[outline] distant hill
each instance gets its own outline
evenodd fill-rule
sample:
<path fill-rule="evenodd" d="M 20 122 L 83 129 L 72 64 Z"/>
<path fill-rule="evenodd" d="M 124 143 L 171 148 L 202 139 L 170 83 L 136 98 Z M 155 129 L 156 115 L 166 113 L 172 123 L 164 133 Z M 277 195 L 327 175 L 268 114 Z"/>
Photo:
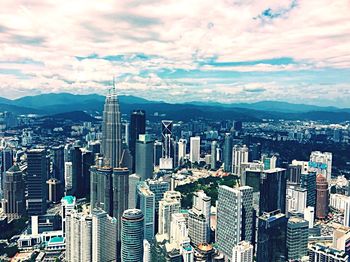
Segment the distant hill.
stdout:
<path fill-rule="evenodd" d="M 302 104 L 294 104 L 285 102 L 273 101 L 264 101 L 253 103 L 235 103 L 227 104 L 211 102 L 193 102 L 178 104 L 173 104 L 156 101 L 151 101 L 141 98 L 133 96 L 119 96 L 119 100 L 121 105 L 121 110 L 123 114 L 128 114 L 135 109 L 142 109 L 146 110 L 148 118 L 157 118 L 155 113 L 161 114 L 165 114 L 167 118 L 175 120 L 188 120 L 193 118 L 202 117 L 210 118 L 220 120 L 227 119 L 231 119 L 247 121 L 258 121 L 262 119 L 279 119 L 302 120 L 326 120 L 332 122 L 350 121 L 350 109 L 342 109 L 334 107 L 324 107 Z M 62 117 L 69 117 L 63 113 L 76 112 L 85 112 L 94 114 L 103 112 L 105 97 L 97 94 L 83 95 L 75 95 L 68 93 L 51 93 L 41 95 L 24 97 L 14 100 L 0 98 L 0 111 L 10 111 L 19 114 L 23 114 L 34 113 L 44 115 L 58 115 L 63 114 Z"/>
<path fill-rule="evenodd" d="M 47 119 L 59 121 L 60 120 L 70 120 L 74 122 L 96 122 L 97 120 L 96 118 L 92 117 L 88 114 L 86 112 L 80 111 L 72 111 L 74 112 L 69 112 L 52 115 L 50 115 L 42 117 L 42 118 Z"/>

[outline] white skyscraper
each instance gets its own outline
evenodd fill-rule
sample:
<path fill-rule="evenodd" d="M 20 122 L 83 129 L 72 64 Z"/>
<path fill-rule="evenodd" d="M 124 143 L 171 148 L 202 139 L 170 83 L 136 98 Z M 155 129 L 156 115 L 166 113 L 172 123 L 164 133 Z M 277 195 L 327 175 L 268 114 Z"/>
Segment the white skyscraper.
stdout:
<path fill-rule="evenodd" d="M 242 175 L 243 172 L 242 167 L 242 163 L 247 163 L 248 161 L 249 148 L 244 145 L 241 147 L 237 145 L 235 145 L 232 150 L 232 169 L 234 174 L 238 175 Z"/>
<path fill-rule="evenodd" d="M 144 251 L 143 258 L 143 262 L 151 262 L 151 247 L 149 242 L 145 239 L 143 241 L 143 247 Z"/>
<path fill-rule="evenodd" d="M 344 226 L 349 227 L 350 227 L 350 197 L 348 197 L 345 202 L 344 215 Z"/>
<path fill-rule="evenodd" d="M 170 243 L 173 244 L 178 250 L 184 243 L 188 243 L 191 241 L 190 240 L 188 236 L 188 231 L 186 223 L 186 219 L 184 215 L 180 213 L 173 213 L 171 217 L 171 226 L 170 239 Z"/>
<path fill-rule="evenodd" d="M 140 181 L 141 180 L 140 176 L 139 176 L 135 174 L 131 174 L 133 175 L 129 175 L 129 189 L 128 204 L 128 208 L 132 209 L 136 208 L 137 192 L 137 185 Z"/>
<path fill-rule="evenodd" d="M 147 241 L 151 242 L 155 234 L 155 195 L 151 190 L 150 192 L 149 186 L 145 183 L 147 182 L 140 182 L 140 183 L 137 188 L 138 193 L 139 205 L 138 207 L 142 212 L 144 216 L 144 239 L 149 240 Z"/>
<path fill-rule="evenodd" d="M 65 180 L 65 190 L 68 191 L 72 188 L 72 162 L 65 162 L 65 174 L 64 172 Z"/>
<path fill-rule="evenodd" d="M 311 151 L 309 166 L 309 171 L 316 172 L 317 174 L 321 174 L 325 177 L 326 177 L 328 183 L 331 179 L 332 167 L 332 153 L 328 152 L 313 151 L 312 153 Z"/>
<path fill-rule="evenodd" d="M 226 258 L 231 258 L 233 247 L 243 240 L 251 242 L 253 237 L 253 188 L 246 186 L 236 188 L 232 188 L 225 186 L 219 186 L 218 204 L 217 211 L 217 242 L 219 251 L 223 253 Z"/>
<path fill-rule="evenodd" d="M 159 222 L 158 230 L 158 234 L 168 234 L 168 238 L 170 234 L 171 220 L 171 215 L 175 213 L 179 213 L 181 204 L 180 203 L 181 197 L 181 193 L 176 191 L 169 191 L 165 192 L 164 197 L 160 202 L 159 200 L 159 217 L 158 224 Z"/>
<path fill-rule="evenodd" d="M 309 222 L 309 228 L 313 228 L 314 225 L 314 221 L 315 211 L 314 207 L 308 206 L 304 211 L 304 219 Z"/>
<path fill-rule="evenodd" d="M 198 136 L 194 137 L 191 137 L 190 140 L 190 162 L 192 163 L 196 162 L 199 163 L 200 155 L 200 137 Z"/>
<path fill-rule="evenodd" d="M 235 246 L 233 247 L 232 256 L 232 261 L 235 262 L 253 262 L 253 247 L 250 243 L 246 241 L 242 241 Z"/>
<path fill-rule="evenodd" d="M 287 203 L 286 208 L 287 209 L 286 213 L 291 212 L 296 212 L 302 214 L 304 213 L 304 209 L 306 208 L 307 200 L 307 189 L 299 187 L 299 186 L 292 185 L 288 185 L 287 187 L 286 198 Z"/>
<path fill-rule="evenodd" d="M 187 140 L 185 139 L 180 139 L 178 142 L 178 164 L 179 166 L 184 163 L 184 160 L 186 156 L 186 150 Z"/>
<path fill-rule="evenodd" d="M 76 203 L 76 198 L 73 196 L 66 196 L 62 198 L 61 203 L 61 209 L 62 223 L 62 227 L 63 233 L 65 236 L 66 215 L 67 216 L 68 213 L 74 210 Z"/>

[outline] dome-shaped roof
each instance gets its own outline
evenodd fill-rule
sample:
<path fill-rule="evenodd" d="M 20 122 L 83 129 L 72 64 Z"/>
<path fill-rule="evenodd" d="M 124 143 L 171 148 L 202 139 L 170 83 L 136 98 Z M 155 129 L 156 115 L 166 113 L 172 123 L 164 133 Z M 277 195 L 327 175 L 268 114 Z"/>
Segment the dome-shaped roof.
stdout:
<path fill-rule="evenodd" d="M 326 178 L 321 174 L 318 174 L 316 178 L 316 182 L 318 183 L 323 182 L 327 182 Z"/>

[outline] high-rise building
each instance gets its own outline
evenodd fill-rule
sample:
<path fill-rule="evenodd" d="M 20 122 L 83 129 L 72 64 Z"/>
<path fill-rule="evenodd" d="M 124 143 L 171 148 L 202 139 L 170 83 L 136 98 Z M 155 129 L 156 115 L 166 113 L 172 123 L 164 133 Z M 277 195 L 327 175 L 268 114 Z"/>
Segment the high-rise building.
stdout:
<path fill-rule="evenodd" d="M 276 169 L 277 165 L 277 157 L 275 156 L 268 157 L 267 155 L 262 155 L 262 161 L 264 165 L 264 170 Z"/>
<path fill-rule="evenodd" d="M 106 212 L 100 209 L 93 209 L 91 215 L 92 213 L 92 261 L 116 261 L 117 257 L 117 219 L 109 216 Z"/>
<path fill-rule="evenodd" d="M 332 153 L 328 152 L 313 151 L 310 156 L 310 160 L 308 164 L 309 166 L 309 170 L 318 174 L 322 174 L 326 179 L 328 183 L 331 179 L 332 169 Z"/>
<path fill-rule="evenodd" d="M 76 146 L 71 150 L 72 166 L 72 188 L 70 193 L 79 197 L 81 197 L 81 190 L 83 182 L 82 175 L 82 154 L 81 149 L 77 146 Z"/>
<path fill-rule="evenodd" d="M 136 207 L 141 210 L 144 215 L 144 239 L 146 239 L 149 243 L 153 240 L 155 233 L 155 197 L 154 193 L 150 190 L 146 182 L 141 182 L 137 187 L 139 203 Z"/>
<path fill-rule="evenodd" d="M 49 202 L 58 203 L 61 199 L 63 195 L 62 194 L 60 188 L 61 190 L 61 181 L 55 178 L 50 178 L 50 179 L 46 181 L 48 189 L 48 200 Z"/>
<path fill-rule="evenodd" d="M 243 174 L 242 165 L 243 163 L 247 163 L 248 161 L 249 148 L 244 145 L 242 147 L 235 145 L 232 150 L 232 162 L 233 166 L 232 168 L 232 172 L 237 175 L 241 175 Z"/>
<path fill-rule="evenodd" d="M 200 137 L 198 136 L 194 137 L 191 137 L 190 140 L 190 161 L 191 163 L 195 163 L 195 162 L 199 163 L 200 155 Z"/>
<path fill-rule="evenodd" d="M 47 207 L 47 190 L 46 181 L 48 174 L 48 168 L 46 156 L 46 151 L 43 149 L 32 149 L 27 152 L 27 174 L 26 181 L 28 193 L 27 204 L 28 211 L 28 215 L 38 215 L 45 214 Z"/>
<path fill-rule="evenodd" d="M 301 260 L 302 257 L 307 256 L 308 240 L 308 233 L 309 225 L 308 221 L 305 220 L 298 217 L 292 217 L 288 219 L 287 228 L 287 256 L 288 260 L 292 261 L 297 260 L 295 261 Z"/>
<path fill-rule="evenodd" d="M 116 93 L 116 88 L 113 82 L 113 86 L 109 93 L 106 97 L 103 114 L 102 135 L 102 144 L 101 151 L 105 158 L 106 164 L 107 166 L 116 167 L 120 166 L 122 151 L 121 123 L 121 119 L 119 105 L 118 97 Z"/>
<path fill-rule="evenodd" d="M 288 166 L 287 172 L 288 174 L 288 180 L 290 183 L 297 184 L 299 185 L 300 183 L 301 178 L 302 166 L 300 165 L 295 165 L 291 164 L 289 165 Z"/>
<path fill-rule="evenodd" d="M 187 141 L 186 139 L 180 139 L 178 142 L 178 166 L 181 166 L 183 164 L 186 157 L 186 153 Z"/>
<path fill-rule="evenodd" d="M 112 179 L 113 169 L 110 167 L 102 167 L 94 166 L 90 168 L 90 184 L 91 182 L 90 191 L 90 201 L 91 209 L 100 208 L 105 211 L 111 216 L 113 216 L 113 200 L 112 183 Z"/>
<path fill-rule="evenodd" d="M 160 164 L 160 159 L 162 158 L 163 150 L 163 145 L 160 141 L 156 141 L 155 140 L 153 149 L 154 151 L 154 157 L 153 162 L 154 166 L 159 166 Z"/>
<path fill-rule="evenodd" d="M 307 206 L 309 207 L 305 208 L 304 213 L 304 218 L 307 222 L 308 221 L 309 228 L 313 228 L 314 225 L 315 209 L 314 207 Z"/>
<path fill-rule="evenodd" d="M 216 169 L 217 155 L 217 141 L 212 141 L 211 146 L 211 169 Z"/>
<path fill-rule="evenodd" d="M 162 134 L 163 152 L 162 157 L 168 159 L 166 158 L 171 158 L 171 146 L 172 148 L 171 142 L 172 132 L 173 122 L 168 120 L 162 120 Z"/>
<path fill-rule="evenodd" d="M 210 218 L 211 198 L 206 195 L 203 191 L 199 191 L 194 193 L 193 200 L 193 206 L 191 210 L 189 210 L 188 217 L 188 225 L 189 235 L 191 242 L 197 245 L 201 243 L 210 243 L 210 234 L 211 230 L 210 225 Z"/>
<path fill-rule="evenodd" d="M 133 168 L 132 172 L 135 172 L 135 164 L 136 154 L 135 156 L 136 148 L 136 144 L 140 134 L 145 134 L 146 122 L 146 115 L 144 110 L 135 110 L 131 113 L 130 118 L 130 130 L 129 128 L 130 133 L 129 148 L 134 160 Z"/>
<path fill-rule="evenodd" d="M 294 184 L 289 184 L 287 185 L 286 196 L 286 213 L 288 217 L 288 212 L 295 213 L 303 214 L 306 207 L 307 201 L 307 189 L 299 187 Z"/>
<path fill-rule="evenodd" d="M 166 181 L 165 181 L 161 178 L 159 179 L 154 179 L 148 180 L 146 181 L 150 189 L 155 195 L 155 205 L 156 215 L 158 214 L 159 208 L 159 202 L 163 199 L 165 192 L 166 192 L 170 190 L 170 183 Z"/>
<path fill-rule="evenodd" d="M 232 256 L 232 261 L 235 262 L 253 262 L 253 245 L 251 244 L 247 241 L 242 241 L 233 247 Z"/>
<path fill-rule="evenodd" d="M 71 192 L 72 186 L 72 162 L 65 162 L 65 168 L 64 172 L 65 180 L 64 178 L 65 182 L 65 192 Z"/>
<path fill-rule="evenodd" d="M 180 204 L 181 197 L 181 193 L 177 191 L 169 191 L 165 192 L 164 197 L 160 202 L 159 200 L 159 205 L 158 234 L 168 234 L 168 238 L 170 234 L 171 219 L 171 215 L 175 213 L 179 213 L 180 212 L 181 202 Z"/>
<path fill-rule="evenodd" d="M 0 151 L 0 172 L 1 180 L 0 191 L 2 191 L 4 186 L 5 176 L 7 170 L 13 166 L 13 152 L 11 148 L 7 148 L 7 147 Z"/>
<path fill-rule="evenodd" d="M 258 224 L 258 232 L 257 255 L 257 262 L 265 262 L 267 261 L 282 262 L 286 261 L 286 239 L 287 223 L 287 219 L 285 215 L 278 210 L 268 213 L 264 213 L 259 217 Z"/>
<path fill-rule="evenodd" d="M 23 174 L 18 165 L 16 164 L 10 168 L 6 171 L 4 183 L 3 197 L 4 197 L 2 205 L 3 210 L 9 221 L 13 219 L 17 219 L 24 215 L 26 210 L 25 197 L 25 187 L 23 178 Z"/>
<path fill-rule="evenodd" d="M 226 133 L 225 135 L 224 146 L 223 158 L 224 166 L 224 171 L 228 172 L 232 172 L 232 146 L 233 148 L 232 142 L 232 138 L 230 133 Z"/>
<path fill-rule="evenodd" d="M 217 216 L 217 242 L 219 251 L 223 253 L 226 258 L 231 258 L 232 256 L 233 247 L 243 240 L 251 242 L 253 241 L 254 228 L 253 221 L 254 223 L 253 217 L 254 213 L 253 206 L 253 188 L 246 186 L 236 188 L 232 188 L 225 186 L 219 186 Z"/>
<path fill-rule="evenodd" d="M 301 174 L 301 181 L 300 185 L 301 187 L 306 189 L 307 191 L 307 201 L 306 205 L 309 206 L 316 207 L 316 173 L 314 172 L 307 172 Z"/>
<path fill-rule="evenodd" d="M 142 261 L 143 257 L 143 247 L 144 233 L 143 231 L 144 227 L 143 222 L 144 224 L 144 217 L 141 210 L 135 209 L 129 209 L 124 211 L 121 221 L 122 226 L 121 227 L 121 262 L 131 262 Z"/>
<path fill-rule="evenodd" d="M 345 202 L 344 213 L 344 226 L 349 227 L 350 227 L 350 197 L 346 198 Z"/>
<path fill-rule="evenodd" d="M 138 195 L 137 190 L 137 186 L 141 179 L 138 175 L 134 174 L 130 174 L 132 175 L 129 175 L 129 191 L 128 208 L 131 209 L 135 209 L 137 205 L 137 197 Z"/>
<path fill-rule="evenodd" d="M 348 262 L 349 260 L 349 255 L 343 250 L 338 250 L 332 247 L 327 246 L 320 243 L 315 243 L 317 244 L 310 245 L 309 248 L 309 261 L 322 261 L 343 262 Z"/>
<path fill-rule="evenodd" d="M 286 198 L 286 181 L 287 179 L 286 174 L 286 170 L 281 168 L 272 169 L 266 170 L 261 174 L 260 181 L 260 189 L 259 212 L 260 216 L 265 212 L 271 212 L 277 210 L 281 210 L 281 212 L 285 212 Z"/>
<path fill-rule="evenodd" d="M 95 161 L 93 152 L 85 150 L 82 153 L 82 179 L 80 183 L 78 183 L 78 192 L 80 192 L 79 196 L 85 197 L 89 195 L 90 193 L 90 183 L 91 185 L 90 178 L 90 167 L 94 165 L 94 161 Z"/>
<path fill-rule="evenodd" d="M 136 168 L 135 167 L 136 172 L 135 172 L 141 179 L 143 181 L 149 178 L 153 178 L 153 149 L 154 141 L 152 140 L 150 135 L 141 134 L 136 142 L 135 164 Z"/>
<path fill-rule="evenodd" d="M 66 220 L 67 214 L 71 212 L 75 209 L 76 203 L 76 198 L 73 196 L 66 196 L 61 199 L 61 210 L 62 224 L 62 228 L 63 234 L 65 237 L 66 224 Z"/>
<path fill-rule="evenodd" d="M 60 189 L 62 193 L 63 193 L 65 186 L 64 167 L 65 169 L 64 162 L 64 147 L 65 146 L 62 145 L 58 146 L 52 147 L 53 155 L 53 177 L 57 179 L 61 182 L 60 184 L 61 188 Z"/>
<path fill-rule="evenodd" d="M 329 200 L 328 189 L 328 183 L 326 179 L 322 174 L 318 174 L 316 180 L 316 217 L 320 219 L 323 219 L 327 217 L 328 211 L 328 204 Z"/>
<path fill-rule="evenodd" d="M 169 239 L 171 244 L 173 244 L 176 249 L 180 249 L 180 248 L 183 244 L 191 242 L 188 236 L 188 232 L 186 220 L 184 214 L 180 213 L 173 213 L 171 216 L 170 230 Z"/>

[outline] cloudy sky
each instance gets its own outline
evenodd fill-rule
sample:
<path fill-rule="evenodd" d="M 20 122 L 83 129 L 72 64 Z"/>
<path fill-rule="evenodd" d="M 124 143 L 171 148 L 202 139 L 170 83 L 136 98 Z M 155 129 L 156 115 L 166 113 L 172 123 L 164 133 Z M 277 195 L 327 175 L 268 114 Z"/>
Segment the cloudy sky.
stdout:
<path fill-rule="evenodd" d="M 350 107 L 350 0 L 344 0 L 182 0 L 140 0 L 136 1 L 118 0 L 109 1 L 69 0 L 1 0 L 0 7 L 0 96 L 11 98 L 50 92 L 93 93 L 105 94 L 115 75 L 120 93 L 135 95 L 150 99 L 172 102 L 193 101 L 245 102 L 265 100 L 276 100 L 289 102 Z"/>

